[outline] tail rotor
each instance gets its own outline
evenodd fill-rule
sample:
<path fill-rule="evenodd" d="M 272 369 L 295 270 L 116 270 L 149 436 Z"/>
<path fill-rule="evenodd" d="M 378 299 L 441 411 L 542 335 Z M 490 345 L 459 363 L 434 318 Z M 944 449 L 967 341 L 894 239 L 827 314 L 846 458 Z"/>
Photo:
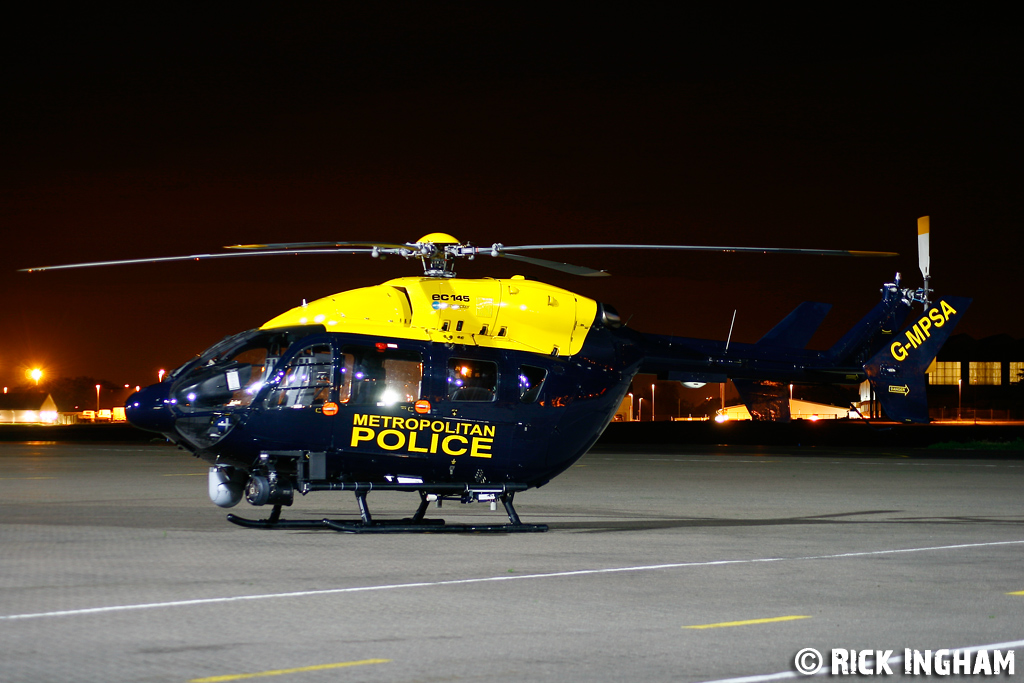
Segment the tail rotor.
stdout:
<path fill-rule="evenodd" d="M 923 216 L 918 219 L 918 245 L 919 265 L 923 278 L 923 288 L 915 293 L 914 300 L 922 302 L 925 310 L 930 309 L 930 296 L 932 292 L 930 285 L 930 216 Z"/>

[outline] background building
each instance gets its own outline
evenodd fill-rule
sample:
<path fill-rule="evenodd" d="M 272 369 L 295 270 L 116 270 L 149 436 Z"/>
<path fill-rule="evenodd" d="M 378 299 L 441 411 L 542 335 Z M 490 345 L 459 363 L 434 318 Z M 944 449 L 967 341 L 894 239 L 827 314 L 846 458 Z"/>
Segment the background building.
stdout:
<path fill-rule="evenodd" d="M 961 419 L 1024 419 L 1024 340 L 1016 339 L 1004 334 L 976 340 L 965 334 L 950 337 L 928 370 L 929 384 L 929 403 L 932 419 L 955 419 L 959 413 Z"/>
<path fill-rule="evenodd" d="M 26 390 L 0 394 L 0 424 L 54 424 L 58 418 L 57 406 L 50 394 L 44 391 L 36 390 Z"/>

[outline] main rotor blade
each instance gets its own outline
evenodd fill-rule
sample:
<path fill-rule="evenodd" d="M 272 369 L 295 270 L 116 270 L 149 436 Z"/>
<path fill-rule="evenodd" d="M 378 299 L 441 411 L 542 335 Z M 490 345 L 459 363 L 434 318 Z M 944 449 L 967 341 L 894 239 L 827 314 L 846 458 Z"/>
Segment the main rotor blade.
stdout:
<path fill-rule="evenodd" d="M 333 249 L 281 250 L 261 250 L 225 253 L 199 254 L 184 256 L 161 257 L 105 261 L 38 267 L 19 269 L 19 272 L 35 272 L 103 266 L 150 263 L 169 262 L 175 261 L 204 260 L 224 258 L 269 255 L 327 254 L 344 253 L 371 253 L 372 249 L 361 248 L 355 249 L 348 248 L 342 249 Z"/>
<path fill-rule="evenodd" d="M 287 250 L 332 247 L 363 247 L 387 249 L 398 249 L 411 250 L 414 245 L 381 242 L 359 241 L 341 241 L 337 242 L 302 242 L 259 244 L 238 244 L 225 246 L 226 249 L 250 250 L 257 249 L 282 249 Z"/>
<path fill-rule="evenodd" d="M 597 270 L 587 267 L 541 259 L 514 254 L 498 253 L 500 257 L 543 267 L 575 275 L 589 277 L 602 277 L 611 275 L 607 271 Z"/>
<path fill-rule="evenodd" d="M 893 257 L 900 255 L 895 252 L 850 250 L 782 248 L 776 247 L 740 247 L 689 245 L 649 245 L 627 244 L 557 244 L 505 246 L 500 244 L 493 247 L 499 252 L 553 249 L 617 249 L 664 250 L 717 252 L 732 253 L 766 253 L 835 256 L 870 257 Z"/>

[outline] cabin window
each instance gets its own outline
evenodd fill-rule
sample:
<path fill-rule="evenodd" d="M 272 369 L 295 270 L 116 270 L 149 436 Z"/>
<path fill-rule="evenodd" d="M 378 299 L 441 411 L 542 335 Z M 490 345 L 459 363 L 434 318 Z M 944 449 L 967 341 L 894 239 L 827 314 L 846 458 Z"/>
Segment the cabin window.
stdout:
<path fill-rule="evenodd" d="M 396 403 L 411 403 L 419 399 L 422 376 L 422 361 L 397 358 L 385 358 L 383 362 L 385 377 L 385 386 L 380 398 L 380 403 L 387 405 L 392 405 Z"/>
<path fill-rule="evenodd" d="M 339 402 L 357 405 L 389 405 L 414 402 L 420 398 L 423 372 L 422 355 L 417 352 L 394 349 L 382 351 L 367 347 L 345 347 L 342 356 L 341 383 L 339 389 Z"/>
<path fill-rule="evenodd" d="M 496 362 L 458 358 L 449 359 L 447 379 L 449 399 L 453 401 L 475 401 L 480 402 L 493 401 L 496 395 L 498 371 Z"/>
<path fill-rule="evenodd" d="M 520 402 L 525 403 L 533 403 L 537 401 L 541 389 L 547 374 L 547 370 L 539 367 L 528 365 L 522 365 L 520 369 L 518 380 L 519 384 Z"/>
<path fill-rule="evenodd" d="M 322 405 L 328 400 L 332 386 L 333 358 L 331 346 L 324 344 L 303 348 L 284 368 L 282 377 L 270 394 L 268 401 L 269 407 L 288 408 L 305 408 Z"/>

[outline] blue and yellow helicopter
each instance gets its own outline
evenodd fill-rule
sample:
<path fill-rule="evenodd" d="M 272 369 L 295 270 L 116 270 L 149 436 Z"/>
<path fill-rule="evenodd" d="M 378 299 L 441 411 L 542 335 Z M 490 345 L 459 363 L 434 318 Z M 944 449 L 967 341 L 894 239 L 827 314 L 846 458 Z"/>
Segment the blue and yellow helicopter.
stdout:
<path fill-rule="evenodd" d="M 522 251 L 560 249 L 647 249 L 894 257 L 890 252 L 666 245 L 566 244 L 480 247 L 462 243 L 446 233 L 431 233 L 412 243 L 319 242 L 233 246 L 230 252 L 49 267 L 56 268 L 293 253 L 365 253 L 422 260 L 424 274 L 339 293 L 291 309 L 255 329 L 230 336 L 127 400 L 126 416 L 136 427 L 157 432 L 209 463 L 209 493 L 214 504 L 230 508 L 241 501 L 273 507 L 268 519 L 250 520 L 229 514 L 232 523 L 259 528 L 324 528 L 352 532 L 443 531 L 545 531 L 547 525 L 522 523 L 512 503 L 516 493 L 544 485 L 584 455 L 605 430 L 639 371 L 689 383 L 733 381 L 754 420 L 790 420 L 787 386 L 792 383 L 857 383 L 868 379 L 891 420 L 927 422 L 924 372 L 971 302 L 954 296 L 930 301 L 927 260 L 928 223 L 919 221 L 923 289 L 902 289 L 898 278 L 882 288 L 882 301 L 830 349 L 816 352 L 804 348 L 828 311 L 827 304 L 804 302 L 754 345 L 644 334 L 625 326 L 614 308 L 570 291 L 522 277 L 467 279 L 455 277 L 456 260 L 490 255 L 584 276 L 604 276 L 604 271 L 522 255 Z M 280 511 L 300 495 L 318 491 L 354 491 L 361 515 L 359 520 L 283 520 Z M 451 525 L 425 516 L 430 502 L 502 502 L 509 523 L 492 525 Z M 418 492 L 420 505 L 411 517 L 399 520 L 373 519 L 366 500 L 369 490 Z M 899 333 L 915 302 L 925 309 Z"/>

